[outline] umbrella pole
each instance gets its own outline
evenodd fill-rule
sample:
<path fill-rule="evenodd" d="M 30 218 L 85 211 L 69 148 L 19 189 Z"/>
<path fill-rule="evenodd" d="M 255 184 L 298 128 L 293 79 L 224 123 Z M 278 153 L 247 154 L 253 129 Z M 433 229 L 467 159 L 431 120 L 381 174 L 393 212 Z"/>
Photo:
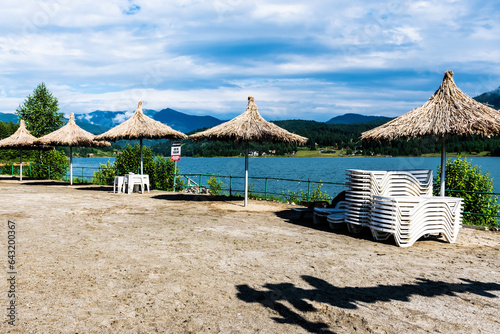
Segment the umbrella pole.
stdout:
<path fill-rule="evenodd" d="M 445 136 L 443 136 L 442 139 L 442 143 L 441 162 L 441 179 L 440 196 L 445 196 L 445 173 L 446 153 L 446 149 L 445 145 L 446 143 Z"/>
<path fill-rule="evenodd" d="M 70 185 L 73 185 L 73 173 L 72 166 L 73 168 L 72 159 L 72 146 L 70 146 Z"/>
<path fill-rule="evenodd" d="M 249 148 L 249 144 L 247 141 L 246 145 L 245 154 L 245 189 L 244 205 L 246 208 L 248 201 L 248 158 Z"/>
<path fill-rule="evenodd" d="M 20 181 L 22 181 L 22 149 L 20 149 Z"/>
<path fill-rule="evenodd" d="M 142 138 L 140 138 L 140 146 L 141 162 L 141 175 L 145 174 L 143 172 L 143 145 Z"/>

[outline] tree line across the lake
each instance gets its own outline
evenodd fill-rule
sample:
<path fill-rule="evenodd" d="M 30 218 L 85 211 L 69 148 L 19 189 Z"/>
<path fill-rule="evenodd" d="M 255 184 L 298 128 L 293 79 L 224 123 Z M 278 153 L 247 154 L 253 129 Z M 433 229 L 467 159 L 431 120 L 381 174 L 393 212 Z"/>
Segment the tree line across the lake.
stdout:
<path fill-rule="evenodd" d="M 437 138 L 430 137 L 407 140 L 398 140 L 382 143 L 359 141 L 361 133 L 382 124 L 387 120 L 377 120 L 365 123 L 345 124 L 330 124 L 321 122 L 302 120 L 286 120 L 273 122 L 277 125 L 289 131 L 308 138 L 307 144 L 299 148 L 296 144 L 274 143 L 250 143 L 250 151 L 262 155 L 284 156 L 293 154 L 298 151 L 322 152 L 329 153 L 340 152 L 344 155 L 350 155 L 354 154 L 368 156 L 386 155 L 393 156 L 420 156 L 424 154 L 435 154 L 440 152 L 441 144 Z M 25 120 L 29 131 L 35 136 L 39 137 L 47 134 L 63 125 L 64 115 L 59 112 L 58 101 L 43 83 L 36 87 L 32 94 L 16 109 L 16 116 Z M 485 138 L 477 136 L 464 137 L 450 136 L 447 140 L 447 151 L 464 155 L 478 154 L 486 151 L 493 156 L 500 156 L 500 137 Z M 232 142 L 193 142 L 185 139 L 182 144 L 182 155 L 195 157 L 238 156 L 244 154 L 245 146 Z M 106 148 L 74 148 L 73 154 L 78 157 L 101 156 L 114 156 L 122 150 L 122 145 L 115 144 Z M 171 149 L 171 142 L 153 141 L 150 144 L 153 153 L 169 156 Z M 16 131 L 19 124 L 0 122 L 0 139 L 8 137 Z M 0 162 L 17 158 L 17 150 L 0 150 Z M 28 151 L 25 154 L 26 160 L 41 158 L 41 154 Z M 70 148 L 62 147 L 57 150 L 68 157 Z"/>
<path fill-rule="evenodd" d="M 379 143 L 366 143 L 359 140 L 361 133 L 383 124 L 383 121 L 355 124 L 329 124 L 315 121 L 294 120 L 272 122 L 289 131 L 309 138 L 306 144 L 301 149 L 294 144 L 274 143 L 250 143 L 249 151 L 261 154 L 282 156 L 292 154 L 300 149 L 305 150 L 331 152 L 335 151 L 350 155 L 355 154 L 367 156 L 387 155 L 394 156 L 420 156 L 424 154 L 439 154 L 441 150 L 441 142 L 436 138 L 430 137 Z M 500 137 L 496 136 L 491 138 L 475 136 L 448 136 L 447 141 L 447 151 L 467 155 L 471 155 L 487 151 L 493 156 L 500 156 Z M 187 140 L 182 143 L 182 155 L 195 157 L 236 156 L 244 154 L 244 147 L 233 142 L 192 142 Z M 171 142 L 163 142 L 152 146 L 152 150 L 157 154 L 170 155 Z"/>
<path fill-rule="evenodd" d="M 384 123 L 380 121 L 356 124 L 329 124 L 320 122 L 300 120 L 289 120 L 287 121 L 277 121 L 273 123 L 292 132 L 309 138 L 306 144 L 299 148 L 296 144 L 273 143 L 250 143 L 249 150 L 260 154 L 282 156 L 289 155 L 300 150 L 305 150 L 331 152 L 335 151 L 350 155 L 355 154 L 367 156 L 420 156 L 424 154 L 439 154 L 441 149 L 441 143 L 437 138 L 429 137 L 378 143 L 374 142 L 368 143 L 358 141 L 361 133 Z M 491 156 L 500 156 L 500 137 L 496 136 L 491 138 L 475 136 L 448 136 L 446 147 L 448 152 L 466 155 L 478 154 L 482 152 L 489 152 Z M 182 155 L 192 157 L 213 157 L 238 156 L 244 154 L 244 146 L 231 142 L 193 142 L 185 139 L 182 143 Z M 99 156 L 113 156 L 123 148 L 119 145 L 114 143 L 112 146 L 104 148 L 73 148 L 73 154 L 80 157 Z M 0 122 L 0 139 L 8 137 L 16 131 L 19 124 Z M 152 145 L 151 149 L 155 154 L 170 155 L 171 145 L 170 140 Z M 0 157 L 1 161 L 16 159 L 19 153 L 14 150 L 0 150 Z M 58 149 L 64 151 L 69 155 L 69 148 L 63 147 Z M 31 155 L 36 154 L 28 151 L 25 157 L 29 160 Z"/>

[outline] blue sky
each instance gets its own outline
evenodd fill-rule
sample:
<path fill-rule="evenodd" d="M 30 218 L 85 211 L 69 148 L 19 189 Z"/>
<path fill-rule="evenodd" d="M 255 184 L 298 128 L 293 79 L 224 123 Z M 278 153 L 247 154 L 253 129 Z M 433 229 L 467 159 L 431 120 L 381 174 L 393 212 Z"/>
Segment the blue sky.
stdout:
<path fill-rule="evenodd" d="M 453 70 L 455 82 L 467 95 L 474 96 L 500 87 L 500 4 L 496 1 L 406 1 L 310 0 L 306 1 L 180 0 L 99 0 L 26 0 L 3 2 L 0 17 L 0 112 L 12 113 L 42 81 L 59 100 L 62 113 L 87 113 L 95 110 L 134 111 L 139 100 L 143 100 L 145 108 L 158 110 L 169 107 L 188 114 L 213 116 L 223 119 L 232 118 L 245 110 L 248 95 L 254 96 L 260 112 L 267 120 L 298 119 L 325 121 L 334 116 L 352 112 L 368 115 L 399 116 L 424 103 L 439 86 L 446 70 Z"/>

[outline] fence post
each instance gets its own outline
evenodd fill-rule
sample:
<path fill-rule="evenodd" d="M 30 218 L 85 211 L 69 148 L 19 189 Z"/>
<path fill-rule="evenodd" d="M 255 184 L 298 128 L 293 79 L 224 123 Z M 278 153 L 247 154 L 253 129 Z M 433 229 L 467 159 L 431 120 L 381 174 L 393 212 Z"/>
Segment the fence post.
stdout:
<path fill-rule="evenodd" d="M 202 174 L 199 174 L 199 193 L 201 193 L 201 184 L 202 180 L 201 182 L 202 178 Z"/>
<path fill-rule="evenodd" d="M 50 172 L 51 168 L 50 170 L 50 165 L 48 165 L 48 179 L 51 180 Z"/>
<path fill-rule="evenodd" d="M 265 178 L 265 192 L 264 197 L 265 195 L 265 200 L 267 200 L 267 194 L 268 182 L 268 178 Z"/>
<path fill-rule="evenodd" d="M 14 163 L 12 163 L 11 174 L 12 177 L 14 174 Z"/>
<path fill-rule="evenodd" d="M 230 197 L 232 197 L 232 174 L 231 173 L 229 177 L 230 179 L 229 188 Z"/>
<path fill-rule="evenodd" d="M 308 177 L 308 185 L 307 196 L 306 200 L 309 201 L 310 197 L 310 180 Z"/>
<path fill-rule="evenodd" d="M 31 167 L 31 161 L 29 164 L 29 176 L 31 177 L 32 176 Z"/>
<path fill-rule="evenodd" d="M 99 167 L 99 185 L 101 185 L 101 167 Z"/>
<path fill-rule="evenodd" d="M 176 186 L 176 171 L 174 168 L 174 172 L 173 187 L 173 192 L 175 192 Z"/>

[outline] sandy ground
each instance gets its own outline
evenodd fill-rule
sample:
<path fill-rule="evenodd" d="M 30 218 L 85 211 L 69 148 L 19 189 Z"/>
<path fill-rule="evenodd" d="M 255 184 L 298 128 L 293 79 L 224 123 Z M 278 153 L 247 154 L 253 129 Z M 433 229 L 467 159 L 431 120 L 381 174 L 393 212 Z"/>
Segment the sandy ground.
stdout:
<path fill-rule="evenodd" d="M 16 222 L 17 302 L 15 327 L 7 324 L 7 279 L 0 280 L 1 332 L 26 333 L 402 333 L 500 333 L 500 233 L 463 228 L 455 245 L 438 240 L 421 240 L 409 248 L 397 248 L 393 241 L 374 242 L 368 233 L 353 235 L 316 226 L 309 219 L 299 220 L 289 205 L 251 201 L 248 208 L 242 208 L 242 202 L 201 195 L 185 195 L 156 191 L 146 194 L 113 194 L 110 187 L 70 186 L 54 182 L 17 181 L 4 178 L 0 180 L 1 247 L 3 276 L 7 277 L 7 220 Z"/>

